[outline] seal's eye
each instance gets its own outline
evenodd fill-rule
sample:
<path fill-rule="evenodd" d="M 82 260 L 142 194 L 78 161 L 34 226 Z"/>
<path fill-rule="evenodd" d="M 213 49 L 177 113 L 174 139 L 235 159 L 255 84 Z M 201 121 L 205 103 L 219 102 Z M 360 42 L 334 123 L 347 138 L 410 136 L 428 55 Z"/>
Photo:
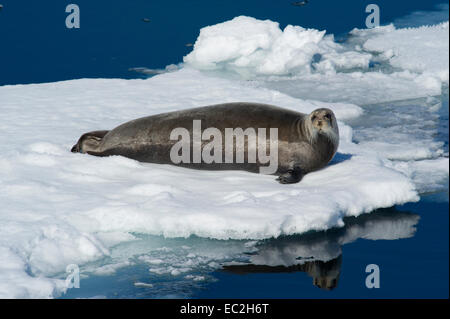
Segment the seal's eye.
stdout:
<path fill-rule="evenodd" d="M 331 116 L 328 112 L 324 117 L 328 120 L 331 121 Z"/>
<path fill-rule="evenodd" d="M 311 119 L 312 122 L 317 118 L 316 115 L 313 115 Z"/>

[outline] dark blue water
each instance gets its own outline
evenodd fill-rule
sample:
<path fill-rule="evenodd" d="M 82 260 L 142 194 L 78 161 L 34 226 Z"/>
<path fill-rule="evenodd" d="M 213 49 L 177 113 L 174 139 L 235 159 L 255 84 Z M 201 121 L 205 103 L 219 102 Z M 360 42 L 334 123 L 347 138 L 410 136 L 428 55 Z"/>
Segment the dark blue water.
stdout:
<path fill-rule="evenodd" d="M 71 1 L 49 0 L 36 1 L 22 0 L 0 0 L 4 7 L 0 12 L 0 85 L 48 82 L 87 77 L 94 78 L 133 78 L 142 76 L 128 69 L 135 67 L 162 68 L 169 64 L 181 62 L 184 55 L 191 51 L 192 47 L 186 47 L 186 43 L 194 43 L 201 27 L 225 21 L 240 15 L 246 15 L 261 19 L 269 19 L 279 22 L 281 27 L 290 24 L 323 30 L 337 35 L 345 33 L 356 27 L 363 28 L 367 14 L 364 8 L 370 3 L 377 3 L 380 8 L 380 16 L 381 24 L 389 23 L 400 17 L 419 10 L 432 10 L 443 0 L 411 0 L 407 1 L 371 0 L 338 1 L 312 0 L 304 7 L 291 6 L 292 0 L 275 1 L 271 0 L 254 0 L 234 1 L 212 0 L 182 0 L 160 1 L 135 0 L 131 1 L 105 0 L 79 0 Z M 67 29 L 65 25 L 66 14 L 65 9 L 69 3 L 76 3 L 80 9 L 80 29 Z M 143 22 L 147 18 L 151 22 Z"/>

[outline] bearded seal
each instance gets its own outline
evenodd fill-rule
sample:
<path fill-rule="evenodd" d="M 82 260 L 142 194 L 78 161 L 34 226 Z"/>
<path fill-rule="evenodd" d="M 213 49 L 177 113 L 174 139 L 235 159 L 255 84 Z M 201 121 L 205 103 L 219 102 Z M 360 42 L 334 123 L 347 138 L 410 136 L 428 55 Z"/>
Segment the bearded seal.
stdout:
<path fill-rule="evenodd" d="M 318 170 L 326 166 L 336 153 L 339 142 L 339 132 L 337 122 L 332 110 L 325 108 L 316 109 L 309 114 L 305 114 L 271 105 L 257 103 L 235 102 L 208 106 L 160 114 L 141 118 L 127 122 L 111 130 L 94 131 L 83 134 L 70 151 L 99 156 L 120 155 L 143 162 L 163 164 L 170 164 L 199 169 L 261 171 L 269 161 L 263 159 L 269 145 L 272 153 L 272 139 L 275 135 L 276 152 L 269 159 L 276 159 L 276 168 L 269 173 L 278 176 L 277 180 L 283 184 L 299 182 L 305 174 Z M 201 143 L 198 142 L 198 122 L 203 127 L 208 127 L 201 136 Z M 188 134 L 188 142 L 184 141 L 181 146 L 178 137 L 183 137 L 184 133 Z M 181 158 L 178 153 L 186 150 L 188 155 Z M 181 133 L 173 135 L 174 129 L 181 129 Z M 221 144 L 223 133 L 227 142 Z M 227 139 L 227 133 L 232 133 L 231 139 Z M 233 153 L 228 157 L 227 152 L 231 149 Z M 236 154 L 243 150 L 243 157 Z M 258 152 L 259 158 L 255 159 L 255 152 Z M 198 154 L 206 156 L 199 160 Z M 270 129 L 270 138 L 265 132 Z M 210 157 L 212 149 L 215 154 Z M 238 137 L 240 131 L 243 138 Z M 232 147 L 227 148 L 231 141 Z M 265 134 L 259 134 L 263 130 Z M 203 147 L 203 152 L 199 149 Z"/>

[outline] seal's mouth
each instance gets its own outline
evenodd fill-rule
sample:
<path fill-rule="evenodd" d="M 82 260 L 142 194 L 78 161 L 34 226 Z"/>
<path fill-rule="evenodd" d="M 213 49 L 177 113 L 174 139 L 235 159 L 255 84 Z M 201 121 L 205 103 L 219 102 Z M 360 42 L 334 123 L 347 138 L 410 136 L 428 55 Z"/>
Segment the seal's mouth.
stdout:
<path fill-rule="evenodd" d="M 317 122 L 314 126 L 318 131 L 320 133 L 324 133 L 328 132 L 331 128 L 331 126 L 327 123 L 321 123 L 320 120 L 318 124 Z"/>

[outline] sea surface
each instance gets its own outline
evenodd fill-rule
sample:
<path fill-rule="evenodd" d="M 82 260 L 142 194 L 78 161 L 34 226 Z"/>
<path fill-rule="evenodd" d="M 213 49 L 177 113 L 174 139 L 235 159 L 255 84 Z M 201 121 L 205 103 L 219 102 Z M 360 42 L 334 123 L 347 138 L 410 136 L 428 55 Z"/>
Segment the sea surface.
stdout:
<path fill-rule="evenodd" d="M 229 20 L 241 14 L 259 19 L 268 19 L 279 22 L 282 29 L 289 24 L 326 31 L 338 37 L 345 34 L 354 28 L 365 28 L 366 6 L 375 1 L 369 0 L 337 1 L 323 0 L 310 0 L 304 7 L 292 6 L 292 0 L 275 1 L 266 0 L 224 1 L 220 0 L 164 1 L 135 0 L 129 3 L 116 0 L 77 0 L 70 2 L 55 0 L 34 1 L 20 0 L 0 0 L 4 7 L 0 12 L 0 85 L 50 82 L 80 78 L 140 78 L 148 75 L 133 71 L 134 68 L 161 69 L 168 65 L 181 63 L 181 58 L 190 52 L 201 28 Z M 448 20 L 448 4 L 441 0 L 420 0 L 400 1 L 378 0 L 377 4 L 380 8 L 380 24 L 384 25 L 398 20 L 398 25 L 402 27 L 422 25 L 427 23 L 434 24 Z M 69 3 L 77 4 L 80 9 L 80 29 L 66 29 L 65 21 L 68 14 L 64 11 Z"/>

